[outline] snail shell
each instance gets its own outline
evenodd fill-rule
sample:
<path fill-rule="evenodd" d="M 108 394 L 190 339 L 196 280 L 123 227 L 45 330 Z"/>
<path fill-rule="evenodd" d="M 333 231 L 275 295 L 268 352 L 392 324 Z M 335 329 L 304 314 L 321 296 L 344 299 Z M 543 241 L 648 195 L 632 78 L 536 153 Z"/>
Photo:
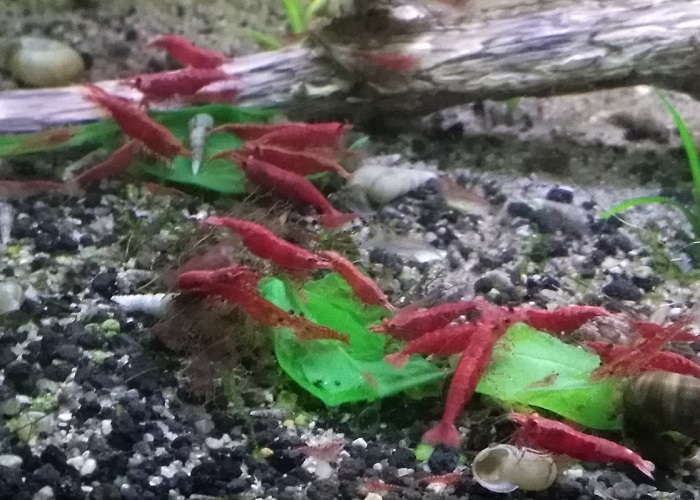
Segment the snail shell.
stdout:
<path fill-rule="evenodd" d="M 694 449 L 693 440 L 700 440 L 700 415 L 698 411 L 700 403 L 700 380 L 694 377 L 661 371 L 656 372 L 646 372 L 629 379 L 623 390 L 622 401 L 623 426 L 626 436 L 634 441 L 638 452 L 653 461 L 671 466 L 692 466 Z"/>
<path fill-rule="evenodd" d="M 694 377 L 668 372 L 659 371 L 643 373 L 629 380 L 623 392 L 623 417 L 626 427 L 633 426 L 644 428 L 648 432 L 676 431 L 696 440 L 700 440 L 700 379 Z"/>
<path fill-rule="evenodd" d="M 501 444 L 484 449 L 477 455 L 472 463 L 472 470 L 474 478 L 479 484 L 493 492 L 506 493 L 513 491 L 518 488 L 528 491 L 539 491 L 549 488 L 557 477 L 557 467 L 552 456 L 529 449 L 520 448 L 510 445 Z"/>
<path fill-rule="evenodd" d="M 367 200 L 378 205 L 382 205 L 419 187 L 438 176 L 436 172 L 425 170 L 369 164 L 357 169 L 348 184 L 348 188 L 358 189 L 364 192 Z"/>
<path fill-rule="evenodd" d="M 82 57 L 76 50 L 65 44 L 51 39 L 36 37 L 20 37 L 17 41 L 10 43 L 6 49 L 4 61 L 4 66 L 11 74 L 13 79 L 29 86 L 36 87 L 43 87 L 62 86 L 79 80 L 85 71 L 85 63 Z"/>

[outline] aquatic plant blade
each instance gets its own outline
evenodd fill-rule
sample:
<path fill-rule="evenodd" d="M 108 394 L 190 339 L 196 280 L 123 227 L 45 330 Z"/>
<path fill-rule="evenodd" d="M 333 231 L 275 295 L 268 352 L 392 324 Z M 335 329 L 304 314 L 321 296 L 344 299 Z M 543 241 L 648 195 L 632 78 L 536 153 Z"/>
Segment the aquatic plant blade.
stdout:
<path fill-rule="evenodd" d="M 658 94 L 663 104 L 671 115 L 675 125 L 682 139 L 693 181 L 694 189 L 694 197 L 696 209 L 700 208 L 700 160 L 694 140 L 681 117 L 665 95 L 660 92 Z"/>
<path fill-rule="evenodd" d="M 284 47 L 284 45 L 282 41 L 273 35 L 270 35 L 259 31 L 248 29 L 246 32 L 247 36 L 253 40 L 261 49 L 269 51 L 274 50 L 278 50 Z"/>
<path fill-rule="evenodd" d="M 305 20 L 307 24 L 320 14 L 322 10 L 326 9 L 328 4 L 328 0 L 311 0 L 304 14 Z"/>
<path fill-rule="evenodd" d="M 289 24 L 292 32 L 296 34 L 304 33 L 305 29 L 305 25 L 303 9 L 299 0 L 282 0 Z"/>
<path fill-rule="evenodd" d="M 601 214 L 601 219 L 606 219 L 617 214 L 634 207 L 643 205 L 656 203 L 673 205 L 685 212 L 687 208 L 677 202 L 679 201 L 672 198 L 663 196 L 645 196 L 625 200 L 612 207 Z"/>
<path fill-rule="evenodd" d="M 590 380 L 590 373 L 600 365 L 600 358 L 591 352 L 562 342 L 553 336 L 535 330 L 518 323 L 497 344 L 492 361 L 477 386 L 477 392 L 495 397 L 506 402 L 519 403 L 544 408 L 587 427 L 604 430 L 617 430 L 621 429 L 617 393 L 618 379 Z"/>
<path fill-rule="evenodd" d="M 415 387 L 442 379 L 446 374 L 423 359 L 412 360 L 403 370 L 397 370 L 383 361 L 386 337 L 369 332 L 366 326 L 377 322 L 387 313 L 380 307 L 366 307 L 357 302 L 348 286 L 339 275 L 332 273 L 322 279 L 307 283 L 298 295 L 294 288 L 277 279 L 264 280 L 260 288 L 262 295 L 282 308 L 303 314 L 312 321 L 325 325 L 350 336 L 350 347 L 338 341 L 304 341 L 296 339 L 289 329 L 279 329 L 274 332 L 274 348 L 277 359 L 283 370 L 302 387 L 328 405 L 333 406 L 348 402 L 367 401 L 388 396 Z"/>

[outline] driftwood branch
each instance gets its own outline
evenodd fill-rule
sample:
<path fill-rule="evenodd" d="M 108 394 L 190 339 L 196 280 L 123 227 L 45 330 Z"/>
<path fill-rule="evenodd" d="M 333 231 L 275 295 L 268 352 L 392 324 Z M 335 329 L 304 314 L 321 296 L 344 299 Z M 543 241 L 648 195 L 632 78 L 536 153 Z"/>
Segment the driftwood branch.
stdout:
<path fill-rule="evenodd" d="M 602 0 L 483 20 L 461 20 L 448 16 L 438 16 L 417 7 L 391 7 L 373 10 L 371 22 L 365 14 L 335 21 L 314 37 L 317 43 L 290 47 L 284 50 L 241 57 L 224 66 L 226 72 L 238 75 L 239 106 L 280 107 L 296 119 L 346 116 L 356 119 L 381 113 L 407 117 L 426 113 L 452 105 L 483 99 L 504 99 L 517 96 L 546 96 L 641 84 L 649 84 L 700 96 L 700 83 L 696 83 L 700 56 L 700 0 Z M 93 120 L 102 115 L 83 99 L 80 86 L 57 89 L 0 92 L 0 133 L 38 130 L 49 126 Z M 416 68 L 389 71 L 366 57 L 368 53 L 409 54 L 417 58 Z M 101 82 L 107 90 L 138 100 L 138 92 L 113 82 Z"/>

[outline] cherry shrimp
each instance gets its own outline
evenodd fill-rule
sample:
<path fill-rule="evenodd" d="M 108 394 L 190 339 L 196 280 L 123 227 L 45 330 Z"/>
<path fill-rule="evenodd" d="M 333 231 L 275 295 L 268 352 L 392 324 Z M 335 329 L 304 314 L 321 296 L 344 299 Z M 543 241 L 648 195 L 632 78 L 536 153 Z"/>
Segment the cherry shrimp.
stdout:
<path fill-rule="evenodd" d="M 125 80 L 127 84 L 142 92 L 144 102 L 161 101 L 178 96 L 191 96 L 208 85 L 231 77 L 220 69 L 199 68 L 190 67 L 179 70 L 165 73 L 140 74 Z"/>
<path fill-rule="evenodd" d="M 256 256 L 270 261 L 281 268 L 292 271 L 310 271 L 322 268 L 326 269 L 332 266 L 318 256 L 277 236 L 271 231 L 261 225 L 244 220 L 227 217 L 209 217 L 203 222 L 207 224 L 224 226 L 240 235 L 246 248 Z"/>
<path fill-rule="evenodd" d="M 344 257 L 336 252 L 332 251 L 321 251 L 318 255 L 329 262 L 332 269 L 343 277 L 358 298 L 365 304 L 381 306 L 393 311 L 394 307 L 390 304 L 386 295 L 376 283 L 360 271 L 354 264 Z"/>
<path fill-rule="evenodd" d="M 550 311 L 531 308 L 516 308 L 515 312 L 521 316 L 521 320 L 534 329 L 555 335 L 563 333 L 568 334 L 572 333 L 593 318 L 603 316 L 611 316 L 610 312 L 600 307 L 595 306 L 577 305 L 566 306 Z"/>
<path fill-rule="evenodd" d="M 140 147 L 140 143 L 132 139 L 127 141 L 113 152 L 110 156 L 103 161 L 87 169 L 79 174 L 71 181 L 80 186 L 84 186 L 89 183 L 111 177 L 123 172 L 130 167 L 136 154 Z"/>
<path fill-rule="evenodd" d="M 700 365 L 692 360 L 676 353 L 664 351 L 659 351 L 650 355 L 642 364 L 638 363 L 633 367 L 620 367 L 615 370 L 607 370 L 607 376 L 624 375 L 632 375 L 638 372 L 659 370 L 692 376 L 700 379 Z M 614 364 L 616 360 L 639 356 L 637 349 L 632 346 L 625 346 L 610 344 L 603 342 L 594 342 L 592 341 L 585 344 L 595 351 L 600 357 L 603 366 L 608 366 Z"/>
<path fill-rule="evenodd" d="M 323 226 L 329 228 L 335 228 L 359 216 L 354 213 L 345 213 L 338 211 L 312 183 L 304 177 L 250 156 L 238 164 L 252 183 L 258 187 L 274 192 L 294 202 L 313 206 L 321 212 L 319 219 Z"/>
<path fill-rule="evenodd" d="M 618 351 L 618 356 L 593 371 L 591 375 L 591 380 L 597 380 L 605 377 L 616 376 L 623 376 L 643 371 L 643 367 L 650 359 L 659 354 L 665 343 L 680 337 L 685 338 L 688 333 L 685 328 L 694 320 L 694 316 L 688 315 L 666 326 L 653 327 L 647 322 L 635 324 L 645 332 L 626 352 Z M 680 361 L 661 361 L 657 358 L 660 363 L 668 362 L 672 366 L 680 367 Z"/>
<path fill-rule="evenodd" d="M 294 332 L 296 337 L 302 340 L 338 340 L 344 343 L 349 343 L 349 336 L 322 325 L 316 324 L 301 316 L 295 316 L 262 297 L 258 294 L 247 289 L 230 286 L 217 286 L 212 289 L 213 294 L 220 295 L 238 306 L 256 321 L 269 326 L 291 328 Z"/>
<path fill-rule="evenodd" d="M 166 158 L 173 158 L 178 155 L 190 157 L 190 153 L 184 146 L 166 127 L 150 118 L 146 113 L 134 105 L 110 94 L 93 84 L 84 84 L 88 91 L 86 99 L 106 109 L 119 126 L 128 136 L 141 142 L 150 150 Z"/>
<path fill-rule="evenodd" d="M 385 361 L 397 368 L 402 368 L 408 361 L 409 357 L 413 354 L 419 354 L 447 356 L 460 353 L 465 350 L 471 341 L 471 337 L 481 325 L 470 323 L 467 324 L 450 326 L 428 332 L 409 342 L 405 345 L 401 351 L 385 356 Z"/>
<path fill-rule="evenodd" d="M 314 152 L 293 150 L 269 144 L 250 143 L 246 143 L 241 153 L 250 155 L 262 161 L 278 166 L 283 169 L 304 176 L 325 172 L 332 172 L 337 174 L 346 179 L 350 178 L 350 173 L 341 165 L 331 158 Z"/>
<path fill-rule="evenodd" d="M 234 265 L 213 269 L 199 268 L 202 264 L 193 258 L 194 264 L 187 266 L 178 274 L 177 283 L 177 288 L 184 290 L 191 290 L 204 291 L 212 287 L 219 285 L 243 285 L 250 286 L 257 283 L 258 278 L 252 270 L 246 266 L 238 265 Z M 193 270 L 192 265 L 199 267 Z"/>
<path fill-rule="evenodd" d="M 479 298 L 467 301 L 450 302 L 422 310 L 415 310 L 405 313 L 401 312 L 396 316 L 383 320 L 382 324 L 370 326 L 370 331 L 377 333 L 384 333 L 400 339 L 408 341 L 418 338 L 424 333 L 445 327 L 461 316 L 480 310 L 484 306 L 491 307 L 487 302 Z"/>
<path fill-rule="evenodd" d="M 186 66 L 190 66 L 196 68 L 210 69 L 219 67 L 229 59 L 226 56 L 220 53 L 196 46 L 191 42 L 183 37 L 178 35 L 161 35 L 152 39 L 146 46 L 146 48 L 162 48 L 166 50 L 172 59 Z"/>
<path fill-rule="evenodd" d="M 442 417 L 439 423 L 429 430 L 423 436 L 423 441 L 430 444 L 441 444 L 445 446 L 455 448 L 459 447 L 461 437 L 456 425 L 457 418 L 471 398 L 483 372 L 490 362 L 496 342 L 501 338 L 513 323 L 513 317 L 501 308 L 485 308 L 480 318 L 474 322 L 475 327 L 459 360 L 450 384 Z"/>
<path fill-rule="evenodd" d="M 295 149 L 318 148 L 327 148 L 336 149 L 343 146 L 343 136 L 352 126 L 337 122 L 306 123 L 302 122 L 286 122 L 273 124 L 237 123 L 224 124 L 214 130 L 232 133 L 245 141 L 257 141 Z"/>
<path fill-rule="evenodd" d="M 325 149 L 333 151 L 345 149 L 345 135 L 353 126 L 337 122 L 325 122 L 309 124 L 304 123 L 297 126 L 279 127 L 259 137 L 257 141 L 260 144 L 272 144 L 276 146 L 297 150 L 320 149 Z"/>
<path fill-rule="evenodd" d="M 615 442 L 578 431 L 564 423 L 542 417 L 535 413 L 531 414 L 523 414 L 513 413 L 508 417 L 520 427 L 516 434 L 516 441 L 525 446 L 533 446 L 555 454 L 566 455 L 577 460 L 592 462 L 622 462 L 631 464 L 647 476 L 653 479 L 652 473 L 655 467 L 653 463 L 644 459 L 633 451 Z"/>
<path fill-rule="evenodd" d="M 316 324 L 301 316 L 295 316 L 259 295 L 257 288 L 258 276 L 246 266 L 229 266 L 231 267 L 209 271 L 195 270 L 181 273 L 178 279 L 178 288 L 196 291 L 209 295 L 218 295 L 242 309 L 249 316 L 256 321 L 267 326 L 289 328 L 293 330 L 297 338 L 304 340 L 314 339 L 318 340 L 323 339 L 338 340 L 345 343 L 349 343 L 349 336 L 322 325 Z"/>

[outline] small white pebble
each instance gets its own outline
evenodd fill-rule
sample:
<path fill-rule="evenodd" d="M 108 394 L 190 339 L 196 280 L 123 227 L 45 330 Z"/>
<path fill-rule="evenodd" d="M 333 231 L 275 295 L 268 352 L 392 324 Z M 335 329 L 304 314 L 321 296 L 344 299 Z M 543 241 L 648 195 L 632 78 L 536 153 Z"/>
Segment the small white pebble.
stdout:
<path fill-rule="evenodd" d="M 160 474 L 164 477 L 169 479 L 173 477 L 176 474 L 177 470 L 176 468 L 172 466 L 172 464 L 169 466 L 161 466 L 160 470 Z"/>
<path fill-rule="evenodd" d="M 11 312 L 18 310 L 25 298 L 25 293 L 21 284 L 14 280 L 10 279 L 3 279 L 0 283 L 0 314 Z"/>
<path fill-rule="evenodd" d="M 429 490 L 437 494 L 439 494 L 446 490 L 447 485 L 445 483 L 439 482 L 431 482 L 426 486 L 426 490 Z"/>
<path fill-rule="evenodd" d="M 81 477 L 82 476 L 84 476 L 92 474 L 95 470 L 97 466 L 96 460 L 92 458 L 87 458 L 89 459 L 86 459 L 83 465 L 80 470 Z"/>
<path fill-rule="evenodd" d="M 2 454 L 4 455 L 0 455 L 0 466 L 11 468 L 15 468 L 19 467 L 22 463 L 22 458 L 16 455 L 6 454 Z"/>
<path fill-rule="evenodd" d="M 149 485 L 152 486 L 157 486 L 161 484 L 163 480 L 163 477 L 159 476 L 151 476 L 149 479 Z"/>
<path fill-rule="evenodd" d="M 74 457 L 67 460 L 67 464 L 71 466 L 77 470 L 81 470 L 85 462 L 84 458 L 81 456 L 76 456 L 78 457 Z"/>
<path fill-rule="evenodd" d="M 568 477 L 573 479 L 583 477 L 583 469 L 579 468 L 572 468 L 564 471 L 563 474 Z"/>
<path fill-rule="evenodd" d="M 316 475 L 320 479 L 327 479 L 332 476 L 334 471 L 333 468 L 327 461 L 319 460 L 313 457 L 308 457 L 301 466 L 309 472 Z"/>
<path fill-rule="evenodd" d="M 14 220 L 14 207 L 8 203 L 0 202 L 0 250 L 10 241 L 10 237 Z"/>
<path fill-rule="evenodd" d="M 128 466 L 129 468 L 133 468 L 137 466 L 143 462 L 144 460 L 144 456 L 139 453 L 135 453 L 129 458 L 128 462 Z"/>
<path fill-rule="evenodd" d="M 53 489 L 49 486 L 45 486 L 38 491 L 38 492 L 33 495 L 32 500 L 48 500 L 54 498 L 54 493 Z"/>
<path fill-rule="evenodd" d="M 205 437 L 205 445 L 211 450 L 215 450 L 220 449 L 223 445 L 222 441 L 220 439 L 216 439 L 211 437 L 207 437 L 206 439 Z"/>
<path fill-rule="evenodd" d="M 382 500 L 382 496 L 377 493 L 371 492 L 364 497 L 364 500 Z"/>
<path fill-rule="evenodd" d="M 107 419 L 109 420 L 103 420 L 101 423 L 101 430 L 103 435 L 106 436 L 110 434 L 112 430 L 112 425 L 111 420 Z"/>
<path fill-rule="evenodd" d="M 363 449 L 366 449 L 368 445 L 366 441 L 362 438 L 358 438 L 353 441 L 352 440 L 351 446 Z"/>

